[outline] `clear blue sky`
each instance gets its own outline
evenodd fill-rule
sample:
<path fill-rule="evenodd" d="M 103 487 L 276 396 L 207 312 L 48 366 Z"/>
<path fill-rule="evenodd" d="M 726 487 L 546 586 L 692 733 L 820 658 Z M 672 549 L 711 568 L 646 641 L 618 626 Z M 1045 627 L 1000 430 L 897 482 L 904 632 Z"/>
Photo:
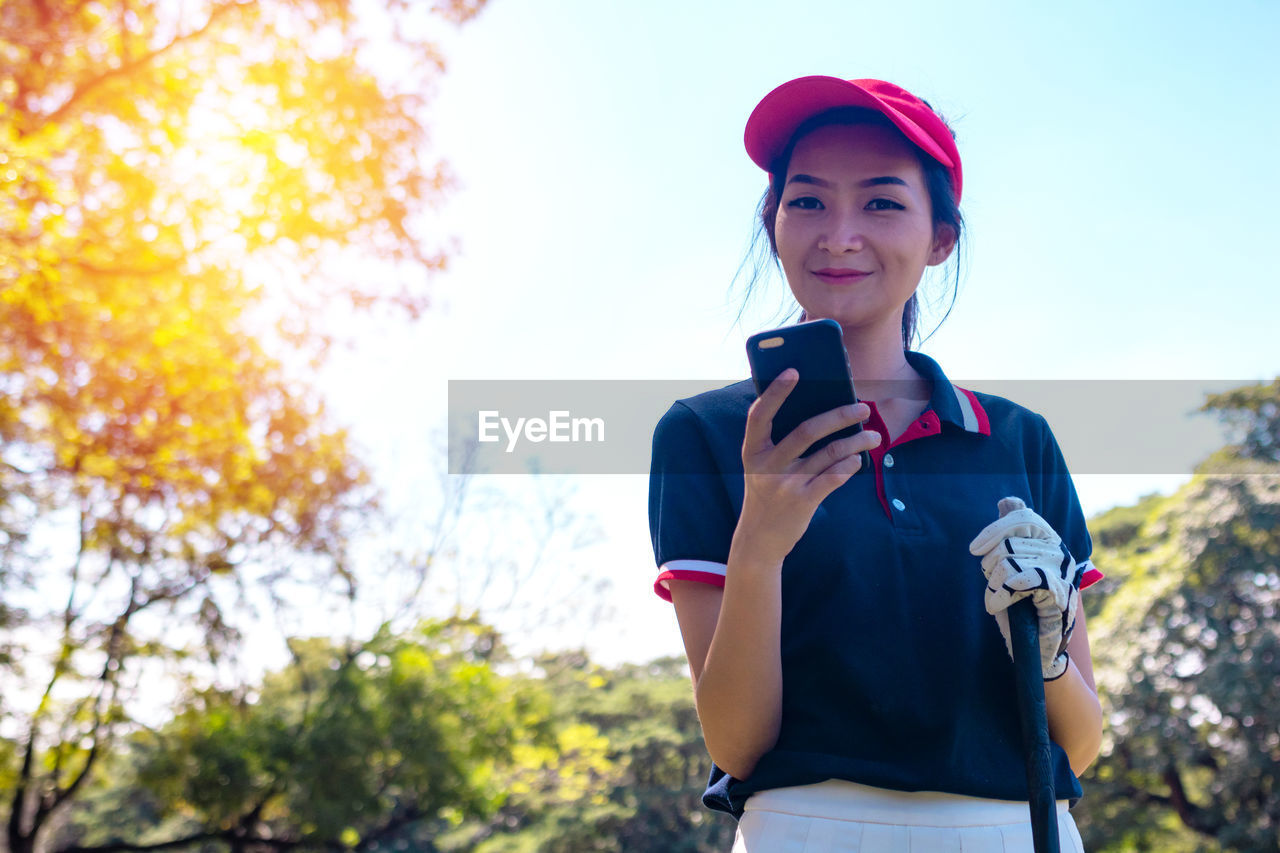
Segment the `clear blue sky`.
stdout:
<path fill-rule="evenodd" d="M 440 280 L 436 312 L 411 334 L 386 335 L 345 360 L 336 402 L 381 461 L 393 492 L 422 477 L 440 460 L 428 432 L 444 420 L 445 380 L 471 378 L 744 378 L 744 337 L 770 324 L 785 292 L 780 280 L 741 326 L 733 326 L 739 295 L 728 290 L 747 243 L 763 177 L 741 149 L 744 119 L 764 92 L 792 77 L 815 73 L 894 80 L 926 98 L 952 121 L 964 163 L 968 246 L 959 300 L 942 329 L 923 346 L 956 380 L 980 387 L 982 379 L 1190 379 L 1242 382 L 1280 375 L 1275 328 L 1280 296 L 1273 255 L 1280 172 L 1277 166 L 1280 5 L 1273 2 L 1173 3 L 709 2 L 565 0 L 492 0 L 480 17 L 444 42 L 449 69 L 440 83 L 432 117 L 435 153 L 449 160 L 460 184 L 441 216 L 462 247 L 451 272 Z M 647 591 L 653 569 L 645 516 L 645 478 L 637 476 L 583 481 L 580 496 L 597 514 L 608 541 L 570 558 L 613 581 L 617 615 L 607 631 L 562 636 L 565 643 L 590 642 L 605 659 L 638 658 L 681 649 L 670 608 Z M 1078 477 L 1082 499 L 1092 512 L 1175 480 Z"/>

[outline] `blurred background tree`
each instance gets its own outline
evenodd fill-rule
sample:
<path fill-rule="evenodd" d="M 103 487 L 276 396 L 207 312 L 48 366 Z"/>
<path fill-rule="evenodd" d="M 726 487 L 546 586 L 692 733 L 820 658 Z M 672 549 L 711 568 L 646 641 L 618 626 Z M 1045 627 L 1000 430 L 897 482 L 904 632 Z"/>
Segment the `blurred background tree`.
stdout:
<path fill-rule="evenodd" d="M 540 657 L 535 675 L 553 698 L 552 716 L 558 729 L 556 749 L 529 750 L 507 783 L 508 796 L 492 818 L 468 821 L 436 843 L 441 850 L 486 853 L 574 853 L 617 850 L 680 853 L 729 850 L 736 825 L 730 817 L 710 812 L 700 803 L 710 766 L 693 702 L 687 665 L 683 658 L 664 658 L 645 664 L 625 664 L 611 668 L 598 666 L 582 652 L 566 652 Z"/>
<path fill-rule="evenodd" d="M 1088 847 L 1101 850 L 1229 850 L 1256 853 L 1280 849 L 1280 532 L 1280 382 L 1243 387 L 1210 397 L 1204 408 L 1231 424 L 1238 439 L 1205 462 L 1200 475 L 1171 496 L 1152 496 L 1132 507 L 1116 508 L 1092 521 L 1099 563 L 1109 578 L 1086 597 L 1100 689 L 1108 722 L 1103 755 L 1086 776 L 1081 824 Z"/>
<path fill-rule="evenodd" d="M 65 853 L 91 853 L 183 847 L 208 851 L 265 849 L 474 851 L 478 853 L 584 853 L 588 851 L 724 851 L 732 842 L 733 820 L 706 811 L 699 802 L 707 764 L 685 665 L 679 658 L 602 668 L 579 651 L 541 656 L 533 670 L 515 666 L 495 631 L 472 618 L 429 621 L 402 635 L 383 631 L 366 643 L 342 648 L 322 639 L 294 641 L 294 662 L 251 690 L 195 690 L 172 722 L 131 735 L 111 757 L 111 765 L 52 836 L 49 849 Z"/>
<path fill-rule="evenodd" d="M 518 750 L 553 741 L 546 692 L 533 682 L 498 672 L 510 659 L 493 630 L 471 619 L 432 620 L 401 636 L 382 631 L 364 643 L 341 647 L 321 639 L 293 641 L 294 661 L 252 691 L 201 690 L 188 697 L 185 710 L 160 729 L 133 734 L 118 755 L 119 773 L 96 790 L 57 833 L 50 848 L 70 853 L 90 853 L 165 845 L 217 850 L 286 849 L 396 850 L 409 840 L 425 842 L 461 820 L 489 817 L 505 795 L 504 780 Z"/>
<path fill-rule="evenodd" d="M 306 380 L 306 367 L 324 359 L 335 313 L 360 308 L 414 318 L 428 305 L 430 275 L 446 266 L 448 246 L 427 217 L 450 183 L 444 165 L 427 162 L 424 110 L 431 81 L 444 67 L 429 34 L 443 22 L 461 24 L 478 12 L 484 0 L 443 0 L 430 7 L 401 0 L 359 4 L 339 0 L 250 0 L 171 3 L 158 0 L 17 0 L 0 4 L 0 591 L 0 670 L 5 680 L 0 718 L 11 737 L 0 752 L 10 853 L 32 852 L 53 818 L 85 788 L 114 731 L 131 720 L 140 681 L 161 671 L 215 665 L 239 639 L 227 605 L 289 577 L 354 593 L 348 551 L 351 535 L 376 509 L 368 474 Z"/>

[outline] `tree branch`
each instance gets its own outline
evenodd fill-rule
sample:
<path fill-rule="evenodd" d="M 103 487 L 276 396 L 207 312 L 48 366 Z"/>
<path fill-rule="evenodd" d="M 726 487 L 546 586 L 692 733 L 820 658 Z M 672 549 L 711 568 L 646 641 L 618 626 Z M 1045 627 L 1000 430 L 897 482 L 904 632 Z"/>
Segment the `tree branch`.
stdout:
<path fill-rule="evenodd" d="M 370 849 L 370 845 L 377 843 L 399 829 L 421 819 L 423 815 L 417 807 L 407 807 L 400 814 L 392 816 L 384 826 L 362 838 L 355 848 L 356 853 Z"/>
<path fill-rule="evenodd" d="M 34 832 L 56 809 L 73 796 L 86 780 L 95 763 L 104 739 L 103 700 L 110 693 L 107 705 L 114 703 L 119 683 L 112 665 L 119 662 L 121 640 L 128 622 L 140 607 L 137 600 L 138 580 L 136 576 L 132 580 L 129 596 L 129 602 L 124 611 L 113 624 L 107 643 L 107 657 L 99 678 L 99 694 L 95 703 L 92 730 L 93 741 L 84 763 L 79 772 L 67 787 L 60 790 L 55 788 L 51 795 L 43 797 L 36 810 Z"/>
<path fill-rule="evenodd" d="M 123 851 L 147 851 L 171 849 L 185 846 L 199 842 L 227 839 L 231 832 L 224 830 L 215 832 L 202 832 L 169 841 L 151 844 L 136 844 L 125 842 L 114 842 L 101 845 L 83 846 L 77 845 L 58 849 L 57 853 L 123 853 Z"/>
<path fill-rule="evenodd" d="M 1169 764 L 1161 776 L 1170 789 L 1170 804 L 1184 824 L 1189 828 L 1209 838 L 1216 838 L 1218 832 L 1221 828 L 1221 821 L 1210 817 L 1205 809 L 1190 802 L 1178 771 L 1174 764 Z"/>
<path fill-rule="evenodd" d="M 174 37 L 171 41 L 160 47 L 142 54 L 135 59 L 123 62 L 121 65 L 108 69 L 97 76 L 82 81 L 63 104 L 42 118 L 47 123 L 54 123 L 64 118 L 79 101 L 102 84 L 112 79 L 130 74 L 162 55 L 181 43 L 198 38 L 207 32 L 219 18 L 232 9 L 254 5 L 251 0 L 245 2 L 233 2 L 216 6 L 210 11 L 209 18 L 202 26 L 188 33 Z"/>
<path fill-rule="evenodd" d="M 30 724 L 28 739 L 18 780 L 13 795 L 8 826 L 9 850 L 21 850 L 19 844 L 25 836 L 22 826 L 22 819 L 26 809 L 35 744 L 36 732 L 36 720 L 33 718 Z"/>
<path fill-rule="evenodd" d="M 263 837 L 236 828 L 213 831 L 204 831 L 163 842 L 141 844 L 119 841 L 106 844 L 85 846 L 77 845 L 59 848 L 55 853 L 129 853 L 133 851 L 155 851 L 179 848 L 205 841 L 223 841 L 236 845 L 256 845 L 272 848 L 278 851 L 287 851 L 304 845 L 328 848 L 338 853 L 347 849 L 345 845 L 333 839 L 314 836 L 304 836 L 295 839 Z"/>

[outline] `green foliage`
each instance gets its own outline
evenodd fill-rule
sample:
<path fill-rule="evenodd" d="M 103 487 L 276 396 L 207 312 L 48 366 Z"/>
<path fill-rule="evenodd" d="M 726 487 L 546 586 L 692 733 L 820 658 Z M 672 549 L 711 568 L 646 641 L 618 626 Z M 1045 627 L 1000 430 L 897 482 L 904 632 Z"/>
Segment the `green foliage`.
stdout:
<path fill-rule="evenodd" d="M 1152 512 L 1164 499 L 1158 492 L 1143 496 L 1135 505 L 1114 507 L 1089 520 L 1089 529 L 1096 548 L 1117 549 L 1125 547 L 1137 536 L 1142 525 L 1148 518 Z"/>
<path fill-rule="evenodd" d="M 1280 466 L 1266 461 L 1267 437 L 1274 431 L 1275 385 L 1257 386 L 1213 398 L 1215 408 L 1231 405 L 1249 439 L 1213 459 L 1214 472 L 1235 459 L 1253 472 L 1200 476 L 1169 498 L 1146 498 L 1139 506 L 1106 514 L 1098 520 L 1105 544 L 1094 557 L 1109 575 L 1102 596 L 1085 596 L 1100 691 L 1108 721 L 1103 754 L 1084 780 L 1088 794 L 1081 806 L 1081 823 L 1089 849 L 1275 851 L 1280 845 L 1280 560 Z"/>
<path fill-rule="evenodd" d="M 428 623 L 408 636 L 380 634 L 358 648 L 343 648 L 319 639 L 292 642 L 295 660 L 248 695 L 206 690 L 189 696 L 174 720 L 157 730 L 137 733 L 111 763 L 112 775 L 88 794 L 52 848 L 87 853 L 111 844 L 155 844 L 188 838 L 193 849 L 214 851 L 267 838 L 296 850 L 430 850 L 481 853 L 571 853 L 624 850 L 723 851 L 732 843 L 733 820 L 711 814 L 699 803 L 708 765 L 683 660 L 674 658 L 606 670 L 577 652 L 543 656 L 534 672 L 518 673 L 492 630 L 470 619 Z"/>
<path fill-rule="evenodd" d="M 382 849 L 409 833 L 461 819 L 485 819 L 505 798 L 500 771 L 520 747 L 541 744 L 546 737 L 547 700 L 535 687 L 497 671 L 504 655 L 491 630 L 469 619 L 426 623 L 410 635 L 392 636 L 384 631 L 358 648 L 342 648 L 320 638 L 293 642 L 294 663 L 267 678 L 255 698 L 209 690 L 192 696 L 174 720 L 155 732 L 140 732 L 129 741 L 127 774 L 114 785 L 119 792 L 101 803 L 128 802 L 137 822 L 131 831 L 102 824 L 103 813 L 87 810 L 57 842 L 61 847 L 101 845 L 118 841 L 141 843 L 141 830 L 163 824 L 168 839 L 194 837 L 244 842 L 269 838 L 297 849 Z"/>
<path fill-rule="evenodd" d="M 558 721 L 559 755 L 527 758 L 509 777 L 512 794 L 494 820 L 465 824 L 438 844 L 440 850 L 467 850 L 476 853 L 580 853 L 617 850 L 724 851 L 732 844 L 734 820 L 708 812 L 699 800 L 710 767 L 694 707 L 687 667 L 682 659 L 664 659 L 645 664 L 606 669 L 592 664 L 585 655 L 567 653 L 543 657 L 539 662 L 545 684 L 554 700 L 554 718 Z"/>
<path fill-rule="evenodd" d="M 0 790 L 11 790 L 18 778 L 19 752 L 17 744 L 6 738 L 0 737 Z"/>
<path fill-rule="evenodd" d="M 1229 454 L 1240 459 L 1274 463 L 1280 463 L 1280 377 L 1271 382 L 1239 387 L 1223 393 L 1209 395 L 1201 411 L 1216 413 L 1234 432 L 1234 444 L 1226 449 Z"/>

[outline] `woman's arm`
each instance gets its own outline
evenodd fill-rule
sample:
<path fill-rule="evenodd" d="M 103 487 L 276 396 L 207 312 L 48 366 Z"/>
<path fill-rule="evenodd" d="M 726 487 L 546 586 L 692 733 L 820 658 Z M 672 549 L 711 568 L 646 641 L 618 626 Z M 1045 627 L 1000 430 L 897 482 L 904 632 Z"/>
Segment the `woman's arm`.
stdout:
<path fill-rule="evenodd" d="M 1044 683 L 1050 737 L 1063 748 L 1067 755 L 1073 771 L 1078 777 L 1091 765 L 1099 753 L 1102 737 L 1102 713 L 1094 682 L 1089 642 L 1086 629 L 1084 609 L 1079 607 L 1075 627 L 1068 645 L 1069 665 L 1063 676 Z"/>
<path fill-rule="evenodd" d="M 776 743 L 781 722 L 782 692 L 781 655 L 781 577 L 783 560 L 805 532 L 820 502 L 860 468 L 860 453 L 879 444 L 880 436 L 870 429 L 832 443 L 804 460 L 799 454 L 818 439 L 870 416 L 870 408 L 862 403 L 825 413 L 806 420 L 775 446 L 770 438 L 772 420 L 797 379 L 794 368 L 782 373 L 749 408 L 743 445 L 744 499 L 728 555 L 724 589 L 696 589 L 698 582 L 671 580 L 669 584 L 690 665 L 698 714 L 707 748 L 715 764 L 735 778 L 747 779 L 761 756 Z"/>
<path fill-rule="evenodd" d="M 693 581 L 669 581 L 670 589 L 690 665 L 697 709 L 708 751 L 715 764 L 735 778 L 747 779 L 760 757 L 776 742 L 781 722 L 782 688 L 780 649 L 781 595 L 781 564 L 754 563 L 735 547 L 730 554 L 724 589 Z"/>

